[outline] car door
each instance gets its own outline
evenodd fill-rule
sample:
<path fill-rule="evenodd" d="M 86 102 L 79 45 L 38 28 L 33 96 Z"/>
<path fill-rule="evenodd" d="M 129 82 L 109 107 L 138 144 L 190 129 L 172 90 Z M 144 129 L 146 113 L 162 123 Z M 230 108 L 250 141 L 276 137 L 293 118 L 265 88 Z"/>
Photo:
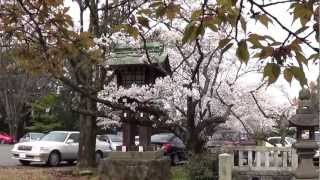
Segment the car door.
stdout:
<path fill-rule="evenodd" d="M 65 146 L 66 146 L 65 151 L 66 149 L 65 155 L 65 159 L 76 160 L 78 155 L 79 141 L 79 133 L 71 133 L 65 143 L 66 143 Z M 69 141 L 71 140 L 72 142 Z"/>

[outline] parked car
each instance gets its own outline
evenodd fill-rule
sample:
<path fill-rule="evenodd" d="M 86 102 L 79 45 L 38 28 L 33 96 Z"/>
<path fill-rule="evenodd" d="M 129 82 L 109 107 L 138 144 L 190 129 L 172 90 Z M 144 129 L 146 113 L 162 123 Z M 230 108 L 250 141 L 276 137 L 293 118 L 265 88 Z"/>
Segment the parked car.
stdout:
<path fill-rule="evenodd" d="M 7 134 L 8 133 L 0 132 L 0 144 L 14 144 L 16 141 L 14 137 Z"/>
<path fill-rule="evenodd" d="M 27 133 L 22 137 L 20 138 L 19 142 L 24 142 L 33 141 L 37 141 L 41 139 L 45 134 L 44 133 L 30 132 L 28 133 Z"/>
<path fill-rule="evenodd" d="M 186 148 L 183 142 L 180 138 L 176 136 L 172 133 L 161 133 L 159 134 L 155 134 L 151 136 L 151 144 L 157 145 L 159 147 L 164 150 L 164 155 L 169 157 L 171 160 L 172 165 L 176 165 L 179 164 L 184 161 L 187 160 L 187 155 Z"/>
<path fill-rule="evenodd" d="M 269 137 L 268 139 L 267 137 L 268 144 L 265 146 L 270 146 L 271 144 L 271 147 L 275 147 L 273 146 L 278 147 L 292 147 L 292 146 L 296 141 L 296 139 L 289 137 L 285 137 L 284 142 L 284 146 L 282 145 L 281 141 L 281 137 Z"/>
<path fill-rule="evenodd" d="M 78 158 L 78 153 L 80 133 L 76 131 L 53 131 L 42 137 L 40 141 L 32 141 L 19 143 L 15 144 L 11 152 L 13 158 L 19 160 L 22 165 L 28 165 L 32 162 L 44 162 L 51 166 L 58 166 L 61 161 L 66 161 L 71 164 L 75 162 Z M 109 151 L 111 151 L 109 147 L 102 142 L 98 140 L 96 142 L 96 160 L 97 162 L 102 158 L 106 156 Z"/>
<path fill-rule="evenodd" d="M 206 145 L 207 148 L 211 148 L 220 147 L 228 145 L 236 146 L 239 145 L 256 145 L 256 141 L 248 136 L 248 135 L 239 131 L 231 130 L 222 130 L 215 132 L 209 139 Z"/>
<path fill-rule="evenodd" d="M 122 146 L 123 142 L 122 136 L 120 135 L 110 134 L 106 134 L 104 135 L 98 135 L 98 139 L 101 141 L 107 142 L 109 145 L 112 151 L 116 151 L 116 147 L 118 146 Z"/>

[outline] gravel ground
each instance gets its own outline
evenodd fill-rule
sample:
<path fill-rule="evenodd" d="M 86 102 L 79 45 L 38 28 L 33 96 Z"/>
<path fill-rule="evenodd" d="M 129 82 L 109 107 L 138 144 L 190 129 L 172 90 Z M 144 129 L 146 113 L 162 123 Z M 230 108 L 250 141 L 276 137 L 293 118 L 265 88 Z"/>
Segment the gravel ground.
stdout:
<path fill-rule="evenodd" d="M 0 175 L 0 180 L 98 180 L 98 176 L 76 176 L 72 175 L 72 172 L 73 168 L 67 168 L 67 169 L 59 167 L 57 168 L 45 168 L 25 167 L 21 166 L 19 167 L 4 167 L 0 168 L 0 172 L 1 176 Z"/>

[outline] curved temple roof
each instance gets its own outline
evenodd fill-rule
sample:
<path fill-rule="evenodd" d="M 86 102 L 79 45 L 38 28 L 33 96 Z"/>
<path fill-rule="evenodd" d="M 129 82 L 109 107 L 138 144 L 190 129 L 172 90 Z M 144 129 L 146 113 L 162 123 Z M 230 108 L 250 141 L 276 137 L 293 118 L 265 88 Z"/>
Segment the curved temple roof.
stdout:
<path fill-rule="evenodd" d="M 112 52 L 111 57 L 108 63 L 108 65 L 114 66 L 123 65 L 133 65 L 150 64 L 150 63 L 147 58 L 145 50 L 142 45 L 140 48 L 133 48 L 122 46 L 118 47 L 116 47 Z M 150 57 L 151 63 L 152 64 L 164 64 L 168 57 L 168 55 L 164 50 L 164 46 L 159 43 L 147 43 L 146 45 L 146 49 Z"/>

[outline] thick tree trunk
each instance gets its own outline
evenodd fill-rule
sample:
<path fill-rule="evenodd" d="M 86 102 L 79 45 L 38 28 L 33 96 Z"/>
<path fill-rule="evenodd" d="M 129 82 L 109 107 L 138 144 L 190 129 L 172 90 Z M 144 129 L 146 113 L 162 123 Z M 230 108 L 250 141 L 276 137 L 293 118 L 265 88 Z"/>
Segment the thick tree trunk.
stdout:
<path fill-rule="evenodd" d="M 10 135 L 14 135 L 15 133 L 15 122 L 14 124 L 13 120 L 7 119 L 8 124 L 9 128 L 9 133 Z"/>
<path fill-rule="evenodd" d="M 23 136 L 25 132 L 24 131 L 24 123 L 26 118 L 24 117 L 20 119 L 20 115 L 16 115 L 16 117 L 12 117 L 12 119 L 8 119 L 9 130 L 9 134 L 13 136 L 14 136 L 17 141 Z"/>
<path fill-rule="evenodd" d="M 197 131 L 199 131 L 197 127 L 196 129 L 195 115 L 196 109 L 195 103 L 193 103 L 192 97 L 188 97 L 187 100 L 187 125 L 189 133 L 189 134 L 187 137 L 187 148 L 194 154 L 199 154 L 203 152 L 203 141 L 200 137 L 200 132 Z"/>
<path fill-rule="evenodd" d="M 24 135 L 24 119 L 19 119 L 16 124 L 17 128 L 16 127 L 16 131 L 14 135 L 17 141 Z"/>
<path fill-rule="evenodd" d="M 96 122 L 96 118 L 91 116 L 88 116 L 80 114 L 80 132 L 79 153 L 78 151 L 79 158 L 78 167 L 81 168 L 96 167 L 95 156 L 96 134 L 97 129 Z M 95 110 L 96 108 L 96 103 L 87 98 L 81 96 L 80 105 L 82 109 Z"/>

